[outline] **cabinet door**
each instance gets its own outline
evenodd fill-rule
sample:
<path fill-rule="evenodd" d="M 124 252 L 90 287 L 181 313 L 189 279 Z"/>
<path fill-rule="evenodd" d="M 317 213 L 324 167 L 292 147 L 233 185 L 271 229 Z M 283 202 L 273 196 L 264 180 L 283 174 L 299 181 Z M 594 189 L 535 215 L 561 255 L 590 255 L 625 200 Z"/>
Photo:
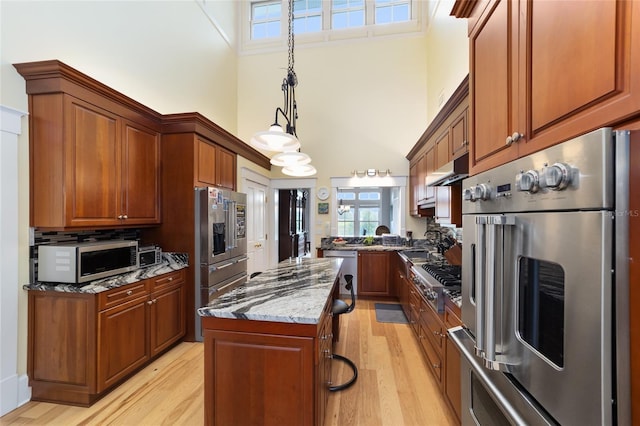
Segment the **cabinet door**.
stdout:
<path fill-rule="evenodd" d="M 461 355 L 454 343 L 447 337 L 445 348 L 445 367 L 444 390 L 446 397 L 459 420 L 461 416 L 461 363 L 460 359 Z"/>
<path fill-rule="evenodd" d="M 432 173 L 436 170 L 436 159 L 435 144 L 426 153 L 424 159 L 425 177 Z M 435 200 L 435 188 L 431 186 L 426 186 L 426 182 L 425 179 L 421 179 L 422 186 L 424 193 L 424 199 L 431 203 Z"/>
<path fill-rule="evenodd" d="M 198 181 L 204 185 L 216 186 L 216 155 L 217 153 L 215 145 L 201 139 L 197 139 L 198 165 Z"/>
<path fill-rule="evenodd" d="M 518 95 L 518 84 L 516 70 L 518 66 L 517 51 L 511 46 L 517 46 L 518 36 L 518 23 L 517 2 L 505 0 L 492 1 L 482 12 L 480 7 L 476 8 L 482 13 L 477 24 L 470 35 L 470 72 L 471 124 L 473 144 L 470 148 L 470 170 L 471 174 L 505 163 L 517 157 L 517 150 L 513 143 L 510 147 L 505 144 L 506 138 L 518 129 L 517 115 Z"/>
<path fill-rule="evenodd" d="M 160 141 L 159 134 L 128 121 L 123 121 L 122 158 L 122 206 L 121 213 L 123 217 L 123 224 L 127 225 L 136 224 L 153 224 L 160 223 Z"/>
<path fill-rule="evenodd" d="M 618 121 L 640 110 L 640 3 L 636 1 L 542 2 L 520 0 L 521 13 L 519 49 L 524 58 L 519 61 L 523 69 L 518 76 L 519 80 L 527 84 L 519 90 L 527 97 L 520 100 L 526 111 L 526 129 L 520 130 L 526 137 L 518 143 L 519 157 Z"/>
<path fill-rule="evenodd" d="M 29 333 L 28 374 L 33 386 L 33 398 L 52 399 L 50 392 L 51 384 L 62 383 L 69 387 L 66 392 L 60 392 L 59 398 L 71 398 L 69 402 L 82 402 L 79 389 L 72 390 L 71 386 L 77 386 L 89 394 L 95 392 L 95 339 L 95 305 L 93 295 L 85 294 L 29 291 Z"/>
<path fill-rule="evenodd" d="M 468 132 L 467 121 L 468 107 L 456 117 L 455 117 L 451 125 L 451 158 L 454 159 L 459 157 L 468 152 Z"/>
<path fill-rule="evenodd" d="M 261 424 L 274 424 L 311 425 L 316 422 L 315 397 L 316 364 L 314 347 L 316 338 L 295 337 L 282 335 L 224 331 L 205 329 L 204 334 L 205 360 L 205 387 L 204 391 L 205 425 L 238 425 Z"/>
<path fill-rule="evenodd" d="M 450 160 L 450 147 L 451 141 L 450 134 L 450 130 L 448 127 L 440 136 L 436 141 L 435 156 L 435 170 L 447 164 Z"/>
<path fill-rule="evenodd" d="M 185 333 L 184 292 L 183 283 L 179 282 L 165 290 L 153 293 L 150 300 L 150 356 L 152 357 L 158 354 L 182 337 Z"/>
<path fill-rule="evenodd" d="M 148 344 L 147 295 L 104 311 L 100 312 L 98 316 L 98 341 L 97 358 L 98 392 L 103 391 L 145 363 L 149 358 Z"/>
<path fill-rule="evenodd" d="M 410 184 L 409 197 L 409 201 L 410 215 L 414 216 L 418 215 L 418 210 L 419 190 L 418 164 L 419 163 L 415 162 L 410 164 L 409 180 Z"/>
<path fill-rule="evenodd" d="M 236 190 L 236 154 L 222 147 L 218 146 L 217 149 L 216 176 L 216 181 L 219 186 L 233 190 Z"/>
<path fill-rule="evenodd" d="M 389 253 L 385 252 L 368 252 L 360 251 L 358 254 L 358 294 L 365 296 L 390 296 L 392 290 L 389 281 Z"/>
<path fill-rule="evenodd" d="M 92 105 L 66 95 L 65 100 L 65 188 L 65 226 L 101 226 L 119 224 L 118 217 L 121 213 L 119 179 L 121 172 L 120 163 L 119 124 L 117 116 Z"/>

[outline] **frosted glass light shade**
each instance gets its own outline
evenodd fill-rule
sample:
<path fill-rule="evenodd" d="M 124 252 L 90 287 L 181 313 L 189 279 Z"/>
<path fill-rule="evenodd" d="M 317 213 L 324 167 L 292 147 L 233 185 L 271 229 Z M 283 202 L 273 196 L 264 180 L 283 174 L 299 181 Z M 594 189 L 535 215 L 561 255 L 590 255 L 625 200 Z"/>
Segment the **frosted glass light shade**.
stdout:
<path fill-rule="evenodd" d="M 304 153 L 296 151 L 288 151 L 286 152 L 278 153 L 271 158 L 270 163 L 273 165 L 282 167 L 295 166 L 300 166 L 308 164 L 311 162 L 310 156 Z"/>
<path fill-rule="evenodd" d="M 286 175 L 299 177 L 306 176 L 310 176 L 316 174 L 317 172 L 316 168 L 310 164 L 304 164 L 306 165 L 291 166 L 283 167 L 281 172 Z"/>
<path fill-rule="evenodd" d="M 300 143 L 295 136 L 285 132 L 280 125 L 275 124 L 270 127 L 268 131 L 256 133 L 250 140 L 250 144 L 255 147 L 263 150 L 280 152 L 287 151 L 294 151 L 300 148 Z"/>

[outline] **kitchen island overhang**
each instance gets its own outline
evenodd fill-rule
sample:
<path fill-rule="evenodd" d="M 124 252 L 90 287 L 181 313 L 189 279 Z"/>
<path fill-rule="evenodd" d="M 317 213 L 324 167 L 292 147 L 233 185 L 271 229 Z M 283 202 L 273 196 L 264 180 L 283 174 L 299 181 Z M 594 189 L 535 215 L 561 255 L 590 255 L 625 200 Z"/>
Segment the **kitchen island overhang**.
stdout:
<path fill-rule="evenodd" d="M 331 359 L 333 342 L 337 335 L 338 323 L 332 319 L 332 303 L 337 294 L 342 259 L 303 259 L 286 260 L 198 310 L 202 320 L 205 358 L 205 424 L 212 425 L 241 424 L 307 425 L 322 424 L 331 378 Z"/>

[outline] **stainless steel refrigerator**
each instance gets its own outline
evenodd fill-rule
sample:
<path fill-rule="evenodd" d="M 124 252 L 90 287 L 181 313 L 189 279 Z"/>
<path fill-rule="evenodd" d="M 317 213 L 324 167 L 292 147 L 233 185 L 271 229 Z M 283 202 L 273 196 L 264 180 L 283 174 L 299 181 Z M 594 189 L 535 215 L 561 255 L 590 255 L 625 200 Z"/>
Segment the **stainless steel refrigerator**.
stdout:
<path fill-rule="evenodd" d="M 202 341 L 201 320 L 197 313 L 197 308 L 205 306 L 213 299 L 245 282 L 247 278 L 246 206 L 246 194 L 231 191 L 214 187 L 197 187 L 195 199 L 195 257 L 198 264 L 195 275 L 195 302 L 196 340 Z"/>

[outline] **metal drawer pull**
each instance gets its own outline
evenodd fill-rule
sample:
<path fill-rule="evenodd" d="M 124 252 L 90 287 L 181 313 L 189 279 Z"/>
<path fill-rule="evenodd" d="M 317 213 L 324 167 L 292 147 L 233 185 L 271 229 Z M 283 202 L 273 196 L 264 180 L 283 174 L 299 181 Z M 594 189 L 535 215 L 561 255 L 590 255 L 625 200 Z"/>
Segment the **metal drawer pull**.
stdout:
<path fill-rule="evenodd" d="M 134 293 L 133 292 L 132 290 L 128 290 L 126 293 L 128 296 Z"/>

